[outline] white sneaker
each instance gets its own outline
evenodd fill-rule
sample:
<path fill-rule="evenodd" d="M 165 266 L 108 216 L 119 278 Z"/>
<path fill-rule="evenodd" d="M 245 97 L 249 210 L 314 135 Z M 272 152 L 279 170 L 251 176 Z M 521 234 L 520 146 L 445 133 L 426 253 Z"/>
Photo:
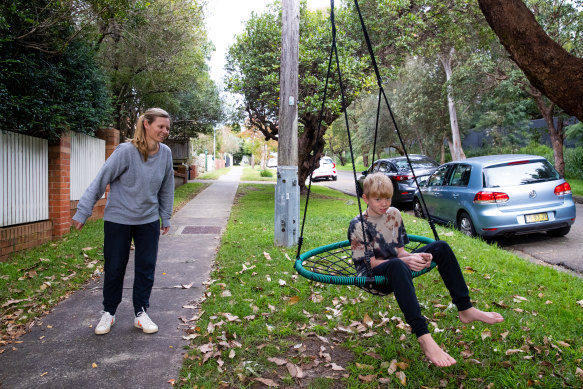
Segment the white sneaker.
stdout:
<path fill-rule="evenodd" d="M 149 334 L 154 333 L 158 331 L 158 326 L 152 321 L 144 310 L 142 310 L 142 311 L 138 313 L 134 320 L 134 326 L 143 330 L 143 332 Z"/>
<path fill-rule="evenodd" d="M 102 312 L 102 316 L 98 324 L 95 328 L 95 334 L 100 335 L 106 334 L 110 332 L 111 328 L 115 322 L 115 315 L 111 315 L 109 312 L 103 311 Z"/>

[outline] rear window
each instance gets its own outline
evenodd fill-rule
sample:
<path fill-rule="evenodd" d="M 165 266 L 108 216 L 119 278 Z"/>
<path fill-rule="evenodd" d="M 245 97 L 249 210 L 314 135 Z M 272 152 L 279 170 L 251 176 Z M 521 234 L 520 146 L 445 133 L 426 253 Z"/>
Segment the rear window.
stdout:
<path fill-rule="evenodd" d="M 414 169 L 425 169 L 434 168 L 440 166 L 436 162 L 427 158 L 423 158 L 421 159 L 411 159 L 411 164 Z M 410 169 L 406 159 L 404 160 L 398 160 L 393 162 L 399 170 Z"/>
<path fill-rule="evenodd" d="M 486 168 L 484 170 L 484 187 L 491 188 L 523 185 L 540 182 L 550 181 L 560 179 L 560 175 L 547 160 L 535 161 L 511 165 L 503 165 Z"/>
<path fill-rule="evenodd" d="M 333 160 L 330 158 L 322 158 L 320 162 L 323 164 L 333 164 Z"/>

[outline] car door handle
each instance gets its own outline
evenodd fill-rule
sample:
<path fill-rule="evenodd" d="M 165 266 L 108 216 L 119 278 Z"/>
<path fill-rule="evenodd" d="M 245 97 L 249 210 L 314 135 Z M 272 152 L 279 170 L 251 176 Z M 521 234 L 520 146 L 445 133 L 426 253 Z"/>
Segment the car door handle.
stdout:
<path fill-rule="evenodd" d="M 456 199 L 459 197 L 459 194 L 452 194 L 452 196 L 455 200 Z"/>

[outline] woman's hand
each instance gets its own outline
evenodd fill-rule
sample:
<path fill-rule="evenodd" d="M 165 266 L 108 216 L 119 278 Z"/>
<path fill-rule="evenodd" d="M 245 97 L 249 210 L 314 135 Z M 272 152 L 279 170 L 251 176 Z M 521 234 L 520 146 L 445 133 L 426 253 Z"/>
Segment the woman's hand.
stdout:
<path fill-rule="evenodd" d="M 163 235 L 167 234 L 170 228 L 171 227 L 161 227 L 162 235 Z"/>
<path fill-rule="evenodd" d="M 82 229 L 84 225 L 84 223 L 81 223 L 75 220 L 73 220 L 72 223 L 76 230 L 82 230 Z"/>

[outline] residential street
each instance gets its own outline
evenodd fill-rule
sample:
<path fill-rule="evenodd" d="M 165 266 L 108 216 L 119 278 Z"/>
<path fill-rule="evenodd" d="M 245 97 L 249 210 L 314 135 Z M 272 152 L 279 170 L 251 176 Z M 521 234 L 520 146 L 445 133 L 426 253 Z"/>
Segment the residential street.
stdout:
<path fill-rule="evenodd" d="M 534 233 L 514 236 L 510 238 L 501 238 L 494 240 L 504 249 L 510 251 L 521 257 L 563 267 L 581 274 L 583 274 L 583 260 L 581 256 L 583 249 L 583 204 L 579 203 L 576 205 L 577 213 L 577 219 L 571 229 L 570 233 L 564 237 L 558 238 L 549 237 L 546 233 Z M 313 184 L 315 185 L 322 185 L 355 196 L 355 188 L 353 174 L 351 171 L 338 171 L 338 177 L 337 181 L 320 181 Z M 412 210 L 408 208 L 407 212 L 412 214 Z M 357 178 L 361 173 L 357 172 Z"/>

